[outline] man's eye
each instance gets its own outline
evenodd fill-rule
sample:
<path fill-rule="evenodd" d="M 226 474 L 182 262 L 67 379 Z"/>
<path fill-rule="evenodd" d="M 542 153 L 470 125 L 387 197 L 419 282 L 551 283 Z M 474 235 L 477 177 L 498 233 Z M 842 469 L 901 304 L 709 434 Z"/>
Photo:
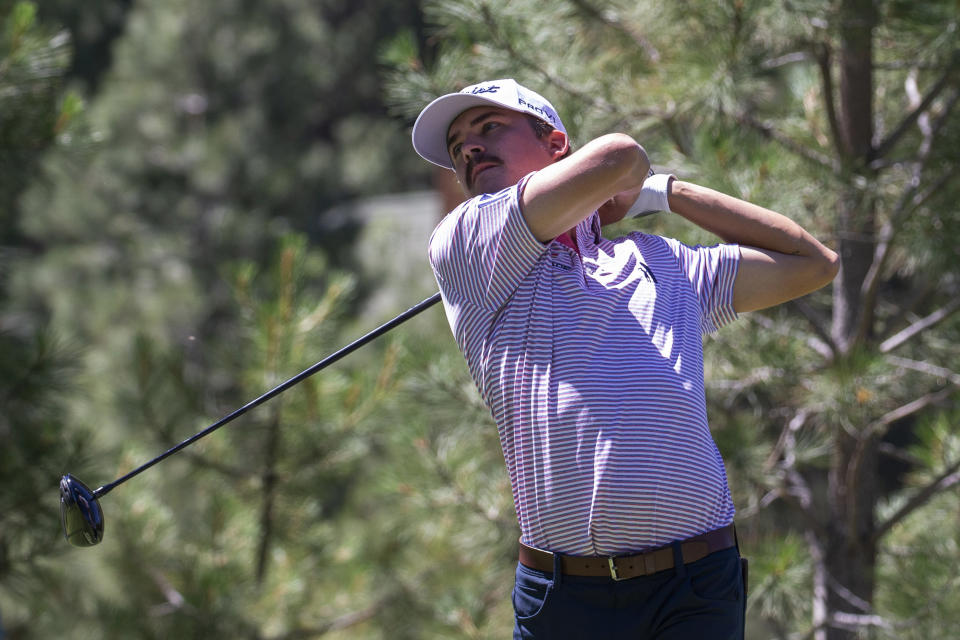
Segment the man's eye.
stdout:
<path fill-rule="evenodd" d="M 492 122 L 488 122 L 483 125 L 482 130 L 485 132 L 490 130 L 500 125 L 498 124 L 500 123 Z"/>
<path fill-rule="evenodd" d="M 452 158 L 456 158 L 459 154 L 461 149 L 462 149 L 462 144 L 455 144 L 450 150 L 450 154 Z"/>

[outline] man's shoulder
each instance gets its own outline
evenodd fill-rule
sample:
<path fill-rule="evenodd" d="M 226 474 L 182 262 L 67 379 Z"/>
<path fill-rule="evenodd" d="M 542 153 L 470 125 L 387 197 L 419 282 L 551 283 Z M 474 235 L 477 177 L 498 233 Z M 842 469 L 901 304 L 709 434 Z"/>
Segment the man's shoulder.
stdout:
<path fill-rule="evenodd" d="M 452 214 L 460 212 L 461 213 L 468 211 L 506 204 L 508 205 L 519 202 L 519 184 L 506 187 L 499 191 L 481 194 L 468 199 L 463 202 L 450 212 Z"/>
<path fill-rule="evenodd" d="M 470 219 L 488 215 L 495 212 L 505 213 L 519 204 L 518 196 L 520 184 L 507 187 L 500 191 L 478 195 L 463 201 L 443 217 L 434 228 L 429 241 L 429 246 L 433 246 L 435 242 L 442 242 L 449 241 L 450 236 L 454 233 L 457 226 Z"/>

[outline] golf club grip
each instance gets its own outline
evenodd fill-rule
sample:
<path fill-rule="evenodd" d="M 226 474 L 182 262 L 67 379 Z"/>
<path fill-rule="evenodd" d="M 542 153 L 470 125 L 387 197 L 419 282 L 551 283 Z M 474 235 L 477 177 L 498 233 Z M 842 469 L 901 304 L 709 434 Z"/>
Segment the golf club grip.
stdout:
<path fill-rule="evenodd" d="M 309 377 L 425 310 L 440 301 L 441 297 L 439 291 L 394 318 L 347 345 L 305 370 L 217 421 L 201 431 L 171 448 L 167 451 L 114 481 L 100 487 L 92 493 L 95 498 L 100 498 L 116 487 L 235 419 Z"/>

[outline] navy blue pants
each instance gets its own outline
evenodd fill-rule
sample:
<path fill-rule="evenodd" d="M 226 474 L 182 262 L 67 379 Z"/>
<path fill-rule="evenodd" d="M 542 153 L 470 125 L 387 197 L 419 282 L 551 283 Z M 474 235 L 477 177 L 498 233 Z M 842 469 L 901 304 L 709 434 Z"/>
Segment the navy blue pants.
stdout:
<path fill-rule="evenodd" d="M 742 640 L 744 636 L 745 592 L 739 552 L 736 547 L 716 552 L 698 561 L 685 565 L 679 561 L 679 547 L 674 545 L 675 567 L 652 575 L 617 581 L 607 577 L 582 577 L 543 572 L 518 564 L 513 597 L 515 616 L 514 639 L 563 640 L 608 638 L 663 640 Z"/>

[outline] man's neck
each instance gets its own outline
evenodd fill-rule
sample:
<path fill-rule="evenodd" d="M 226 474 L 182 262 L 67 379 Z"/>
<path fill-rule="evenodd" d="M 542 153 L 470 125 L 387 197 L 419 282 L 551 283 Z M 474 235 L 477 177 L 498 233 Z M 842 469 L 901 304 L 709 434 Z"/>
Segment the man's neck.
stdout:
<path fill-rule="evenodd" d="M 567 231 L 555 238 L 563 244 L 573 249 L 579 254 L 579 249 L 577 245 L 576 238 L 576 232 L 575 228 Z"/>

